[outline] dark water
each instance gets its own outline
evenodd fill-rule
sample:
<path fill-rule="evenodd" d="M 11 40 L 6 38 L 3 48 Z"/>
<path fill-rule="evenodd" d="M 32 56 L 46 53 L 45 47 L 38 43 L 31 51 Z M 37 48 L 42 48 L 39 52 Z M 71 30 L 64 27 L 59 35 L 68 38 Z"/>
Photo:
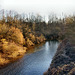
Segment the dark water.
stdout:
<path fill-rule="evenodd" d="M 48 68 L 49 67 L 53 57 L 56 51 L 59 44 L 59 42 L 55 41 L 47 41 L 47 42 L 41 45 L 36 47 L 33 49 L 28 51 L 26 55 L 22 58 L 15 62 L 6 67 L 7 68 L 0 69 L 0 75 L 43 75 L 43 74 Z"/>

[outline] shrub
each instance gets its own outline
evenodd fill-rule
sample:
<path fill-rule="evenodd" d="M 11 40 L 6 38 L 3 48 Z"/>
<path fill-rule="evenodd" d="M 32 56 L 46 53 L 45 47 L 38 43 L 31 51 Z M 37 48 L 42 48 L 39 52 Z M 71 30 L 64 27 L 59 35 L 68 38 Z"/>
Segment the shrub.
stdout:
<path fill-rule="evenodd" d="M 34 44 L 28 37 L 26 43 L 27 47 L 33 46 Z"/>
<path fill-rule="evenodd" d="M 21 47 L 23 46 L 18 45 L 13 42 L 14 43 L 10 42 L 7 42 L 6 39 L 1 39 L 2 45 L 2 50 L 4 54 L 12 55 L 15 51 L 16 54 L 15 55 L 19 54 L 19 52 L 22 52 L 26 50 L 26 48 Z"/>
<path fill-rule="evenodd" d="M 0 38 L 6 38 L 7 34 L 9 30 L 9 27 L 8 26 L 4 24 L 2 26 L 0 23 Z"/>
<path fill-rule="evenodd" d="M 7 39 L 14 41 L 14 42 L 19 44 L 23 44 L 24 40 L 22 33 L 18 28 L 12 27 L 9 29 L 9 31 L 7 35 L 8 36 Z"/>
<path fill-rule="evenodd" d="M 35 37 L 31 32 L 29 36 L 31 40 L 33 43 L 34 43 L 36 39 L 35 38 Z"/>

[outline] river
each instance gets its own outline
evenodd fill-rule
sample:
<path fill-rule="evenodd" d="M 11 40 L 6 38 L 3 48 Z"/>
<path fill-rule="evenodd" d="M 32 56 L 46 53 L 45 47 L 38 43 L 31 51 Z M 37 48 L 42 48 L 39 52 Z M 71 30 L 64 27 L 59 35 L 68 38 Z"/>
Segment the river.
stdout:
<path fill-rule="evenodd" d="M 55 41 L 48 41 L 44 43 L 44 44 L 36 46 L 36 47 L 32 49 L 27 51 L 27 53 L 23 56 L 25 57 L 23 57 L 17 61 L 13 63 L 12 63 L 6 67 L 2 69 L 0 69 L 0 75 L 43 75 L 43 74 L 49 67 L 53 57 L 56 52 L 57 48 L 59 44 L 59 42 Z"/>

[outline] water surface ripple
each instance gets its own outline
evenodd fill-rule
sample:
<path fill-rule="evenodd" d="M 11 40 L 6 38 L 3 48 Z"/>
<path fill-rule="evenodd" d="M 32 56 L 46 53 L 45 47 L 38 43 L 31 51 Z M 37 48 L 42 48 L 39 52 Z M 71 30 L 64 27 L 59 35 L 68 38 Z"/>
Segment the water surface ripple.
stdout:
<path fill-rule="evenodd" d="M 36 47 L 31 51 L 33 52 L 27 52 L 27 53 L 24 57 L 13 63 L 12 63 L 6 67 L 2 69 L 0 69 L 0 75 L 43 75 L 43 74 L 48 68 L 49 67 L 53 57 L 56 51 L 59 44 L 59 42 L 55 41 L 47 41 L 47 42 L 40 46 Z"/>

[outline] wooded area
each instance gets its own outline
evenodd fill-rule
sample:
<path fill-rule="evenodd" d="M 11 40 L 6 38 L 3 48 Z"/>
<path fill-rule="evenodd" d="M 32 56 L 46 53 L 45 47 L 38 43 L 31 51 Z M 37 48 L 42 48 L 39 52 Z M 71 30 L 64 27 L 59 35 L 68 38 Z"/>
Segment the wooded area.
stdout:
<path fill-rule="evenodd" d="M 62 18 L 58 18 L 55 14 L 52 14 L 48 15 L 48 24 L 45 20 L 45 17 L 43 17 L 40 15 L 39 14 L 35 15 L 33 13 L 28 15 L 26 14 L 18 14 L 17 12 L 13 11 L 9 11 L 1 10 L 0 13 L 0 61 L 1 59 L 0 64 L 3 65 L 9 63 L 11 60 L 12 62 L 11 58 L 14 59 L 14 58 L 17 59 L 17 56 L 21 56 L 22 55 L 26 52 L 27 48 L 28 48 L 35 45 L 35 44 L 39 44 L 44 41 L 47 40 L 61 40 L 65 38 L 69 39 L 73 45 L 74 43 L 75 45 L 75 38 L 74 40 L 75 34 L 75 17 L 74 15 L 72 16 L 65 17 L 61 19 Z"/>

